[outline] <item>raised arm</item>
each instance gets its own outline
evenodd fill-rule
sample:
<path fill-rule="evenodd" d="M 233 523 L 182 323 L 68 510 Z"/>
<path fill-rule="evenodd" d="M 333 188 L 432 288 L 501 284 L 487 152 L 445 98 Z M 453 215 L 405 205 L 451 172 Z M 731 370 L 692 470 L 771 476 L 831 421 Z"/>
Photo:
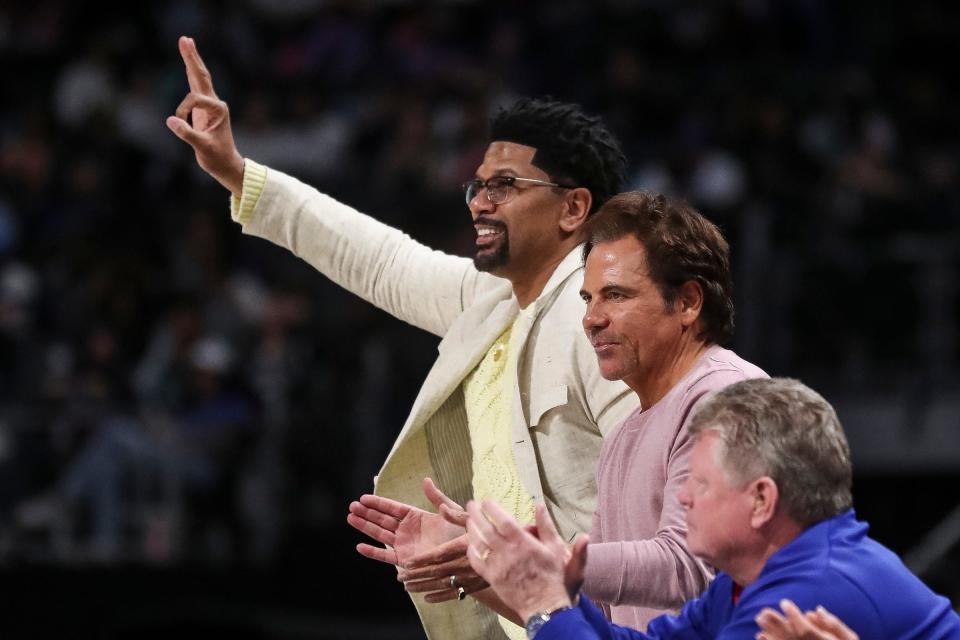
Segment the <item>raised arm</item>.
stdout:
<path fill-rule="evenodd" d="M 190 91 L 166 125 L 193 149 L 198 165 L 232 193 L 236 219 L 243 225 L 244 233 L 259 236 L 290 250 L 341 286 L 408 323 L 441 336 L 445 334 L 453 321 L 482 291 L 506 282 L 477 271 L 469 259 L 447 255 L 418 243 L 405 234 L 364 215 L 281 172 L 244 160 L 234 144 L 228 105 L 217 97 L 211 77 L 191 38 L 181 37 L 179 43 Z"/>
<path fill-rule="evenodd" d="M 286 248 L 341 286 L 394 316 L 437 335 L 444 335 L 454 320 L 483 290 L 498 286 L 510 286 L 508 281 L 478 272 L 469 259 L 449 255 L 418 243 L 402 232 L 378 221 L 278 171 L 267 169 L 258 201 L 247 221 L 241 221 L 244 233 L 261 237 Z M 248 160 L 246 166 L 258 168 Z"/>

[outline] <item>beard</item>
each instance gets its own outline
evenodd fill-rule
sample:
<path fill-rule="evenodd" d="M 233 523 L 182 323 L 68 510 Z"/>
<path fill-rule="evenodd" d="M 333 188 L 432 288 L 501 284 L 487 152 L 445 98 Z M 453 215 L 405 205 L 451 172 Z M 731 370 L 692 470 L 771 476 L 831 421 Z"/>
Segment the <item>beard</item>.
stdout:
<path fill-rule="evenodd" d="M 496 221 L 478 219 L 478 221 L 497 228 L 501 231 L 502 235 L 496 243 L 489 247 L 485 247 L 478 250 L 473 259 L 474 266 L 478 271 L 485 272 L 493 272 L 507 265 L 509 258 L 509 238 L 506 226 Z"/>
<path fill-rule="evenodd" d="M 492 272 L 506 265 L 508 261 L 509 249 L 508 243 L 505 237 L 502 242 L 491 248 L 486 248 L 479 251 L 473 258 L 473 264 L 478 271 L 485 272 Z"/>

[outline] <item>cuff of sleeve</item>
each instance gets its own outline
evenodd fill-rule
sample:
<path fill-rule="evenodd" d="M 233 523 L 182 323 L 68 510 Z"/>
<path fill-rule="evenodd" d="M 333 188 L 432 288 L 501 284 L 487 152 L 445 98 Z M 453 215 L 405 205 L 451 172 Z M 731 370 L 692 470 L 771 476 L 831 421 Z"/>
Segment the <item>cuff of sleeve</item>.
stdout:
<path fill-rule="evenodd" d="M 267 168 L 249 159 L 244 159 L 244 174 L 241 198 L 231 194 L 230 205 L 232 219 L 243 226 L 249 221 L 258 202 L 266 180 Z"/>
<path fill-rule="evenodd" d="M 596 612 L 595 608 L 586 597 L 580 597 L 580 602 L 572 608 L 554 614 L 536 635 L 537 640 L 558 640 L 573 637 L 586 640 L 602 637 L 591 624 L 591 618 Z"/>

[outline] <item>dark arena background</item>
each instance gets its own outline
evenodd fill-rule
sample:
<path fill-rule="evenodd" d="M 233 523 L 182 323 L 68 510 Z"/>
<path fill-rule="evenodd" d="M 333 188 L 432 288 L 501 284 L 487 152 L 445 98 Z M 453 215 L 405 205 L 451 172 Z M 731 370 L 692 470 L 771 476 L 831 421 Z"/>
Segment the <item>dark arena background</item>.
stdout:
<path fill-rule="evenodd" d="M 847 429 L 855 460 L 855 505 L 878 539 L 897 551 L 930 585 L 960 605 L 960 171 L 957 68 L 960 13 L 955 3 L 794 0 L 544 2 L 263 0 L 107 4 L 41 0 L 0 4 L 0 493 L 0 637 L 422 639 L 414 611 L 389 567 L 360 558 L 353 547 L 362 538 L 345 523 L 348 502 L 368 489 L 435 355 L 436 341 L 347 294 L 283 250 L 242 235 L 229 216 L 227 192 L 197 168 L 191 151 L 163 125 L 187 91 L 176 37 L 193 35 L 232 117 L 241 153 L 294 175 L 435 247 L 468 255 L 474 238 L 459 186 L 480 163 L 488 115 L 517 96 L 549 94 L 602 114 L 627 147 L 630 186 L 683 195 L 723 227 L 732 244 L 738 295 L 736 351 L 773 374 L 800 377 L 834 402 Z M 171 441 L 187 439 L 195 446 L 189 469 L 169 453 Z M 142 462 L 118 466 L 109 446 L 126 447 Z"/>

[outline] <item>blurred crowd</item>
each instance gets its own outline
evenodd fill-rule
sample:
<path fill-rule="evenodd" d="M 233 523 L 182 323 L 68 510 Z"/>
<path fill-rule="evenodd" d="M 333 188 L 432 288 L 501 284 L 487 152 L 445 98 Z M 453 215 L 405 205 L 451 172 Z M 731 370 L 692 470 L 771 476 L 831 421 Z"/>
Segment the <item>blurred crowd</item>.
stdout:
<path fill-rule="evenodd" d="M 773 373 L 799 376 L 825 392 L 957 389 L 960 298 L 960 157 L 954 119 L 960 108 L 952 67 L 960 14 L 951 4 L 917 3 L 898 8 L 867 2 L 741 0 L 701 3 L 666 0 L 507 3 L 296 0 L 146 3 L 119 14 L 95 3 L 42 0 L 0 6 L 0 45 L 6 87 L 0 100 L 0 561 L 272 563 L 297 534 L 342 518 L 348 499 L 367 489 L 430 361 L 435 341 L 342 292 L 295 258 L 259 240 L 245 238 L 229 218 L 227 193 L 196 167 L 191 153 L 163 125 L 188 90 L 175 42 L 180 34 L 193 35 L 230 110 L 240 152 L 316 186 L 433 246 L 467 255 L 474 239 L 459 188 L 480 162 L 489 114 L 519 96 L 551 94 L 603 115 L 626 146 L 630 185 L 685 196 L 723 227 L 733 246 L 738 288 L 738 352 Z"/>

